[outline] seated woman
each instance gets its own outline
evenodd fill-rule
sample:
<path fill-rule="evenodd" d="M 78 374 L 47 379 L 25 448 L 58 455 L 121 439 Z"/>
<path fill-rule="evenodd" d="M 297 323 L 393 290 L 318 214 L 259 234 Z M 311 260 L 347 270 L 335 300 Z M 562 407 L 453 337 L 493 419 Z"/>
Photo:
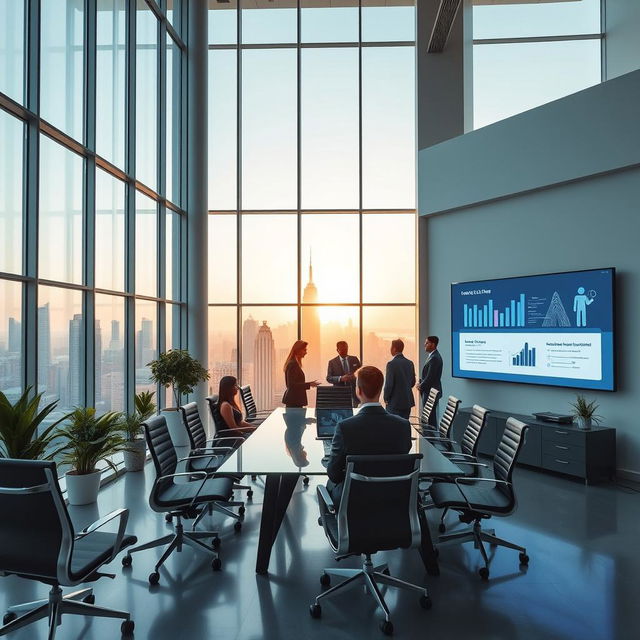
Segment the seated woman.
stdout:
<path fill-rule="evenodd" d="M 243 419 L 243 415 L 238 404 L 237 397 L 239 390 L 237 379 L 233 376 L 225 376 L 220 380 L 219 387 L 219 399 L 218 404 L 220 416 L 225 424 L 223 428 L 237 430 L 239 434 L 247 436 L 255 430 L 256 426 L 249 423 Z"/>

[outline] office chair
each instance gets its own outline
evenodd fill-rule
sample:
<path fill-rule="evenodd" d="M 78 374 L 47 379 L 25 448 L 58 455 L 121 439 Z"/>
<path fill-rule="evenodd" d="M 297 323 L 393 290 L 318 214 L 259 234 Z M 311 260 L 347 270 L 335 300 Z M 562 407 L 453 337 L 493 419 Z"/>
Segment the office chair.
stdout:
<path fill-rule="evenodd" d="M 310 608 L 310 615 L 315 618 L 321 617 L 320 600 L 337 594 L 356 581 L 363 581 L 368 590 L 384 613 L 384 619 L 379 626 L 386 635 L 393 634 L 393 625 L 390 619 L 390 613 L 378 585 L 386 585 L 414 591 L 420 595 L 420 605 L 426 609 L 431 608 L 431 601 L 426 588 L 408 583 L 390 575 L 386 564 L 375 566 L 370 557 L 379 551 L 403 548 L 414 548 L 420 545 L 421 536 L 417 508 L 417 487 L 422 454 L 403 454 L 405 455 L 346 456 L 347 468 L 341 500 L 337 511 L 326 488 L 320 485 L 317 490 L 322 525 L 337 560 L 353 555 L 364 555 L 363 569 L 348 569 L 326 568 L 320 580 L 322 586 L 329 586 L 333 575 L 347 578 L 343 582 L 318 595 Z"/>
<path fill-rule="evenodd" d="M 240 395 L 245 409 L 246 414 L 245 421 L 258 425 L 266 419 L 272 412 L 271 410 L 258 410 L 251 389 L 250 385 L 244 385 L 239 388 Z"/>
<path fill-rule="evenodd" d="M 49 620 L 49 640 L 53 640 L 63 615 L 68 614 L 96 617 L 122 618 L 121 634 L 128 637 L 133 633 L 134 625 L 129 613 L 96 606 L 92 588 L 85 588 L 63 596 L 61 586 L 71 586 L 105 577 L 116 577 L 99 571 L 102 565 L 110 562 L 124 548 L 136 542 L 136 538 L 125 533 L 129 513 L 127 509 L 115 510 L 76 534 L 73 528 L 58 481 L 55 463 L 50 461 L 2 459 L 0 463 L 0 510 L 3 515 L 0 527 L 0 575 L 15 575 L 47 584 L 51 587 L 48 599 L 11 606 L 5 615 L 0 632 L 0 637 L 44 618 Z M 118 519 L 118 533 L 100 531 L 108 522 Z"/>
<path fill-rule="evenodd" d="M 447 451 L 452 451 L 452 444 L 456 443 L 451 438 L 453 424 L 457 415 L 461 401 L 457 398 L 453 396 L 449 396 L 442 417 L 438 426 L 437 432 L 431 434 L 423 434 L 423 437 L 434 445 Z"/>
<path fill-rule="evenodd" d="M 329 386 L 323 385 L 316 388 L 316 408 L 321 409 L 325 408 L 330 409 L 353 408 L 352 388 L 349 386 Z"/>
<path fill-rule="evenodd" d="M 456 532 L 440 536 L 439 545 L 473 541 L 475 547 L 479 548 L 483 558 L 485 566 L 478 571 L 483 580 L 489 579 L 489 560 L 483 543 L 507 547 L 519 551 L 519 560 L 522 565 L 526 565 L 530 561 L 525 548 L 497 537 L 493 530 L 482 530 L 481 525 L 482 520 L 495 516 L 506 517 L 515 511 L 517 504 L 512 478 L 513 470 L 524 441 L 528 426 L 513 418 L 508 418 L 504 432 L 493 461 L 493 478 L 456 478 L 454 483 L 434 483 L 429 490 L 434 502 L 437 507 L 453 509 L 459 512 L 461 521 L 473 524 L 472 528 L 461 532 Z"/>
<path fill-rule="evenodd" d="M 434 431 L 434 426 L 429 423 L 429 420 L 434 407 L 435 403 L 439 396 L 440 392 L 436 388 L 431 388 L 419 418 L 416 416 L 409 416 L 412 420 L 412 424 L 421 434 L 423 430 Z M 417 418 L 417 422 L 413 422 L 416 420 Z"/>
<path fill-rule="evenodd" d="M 150 493 L 149 504 L 154 512 L 165 513 L 168 522 L 176 521 L 174 533 L 130 549 L 121 562 L 126 568 L 132 564 L 132 553 L 161 546 L 167 546 L 148 579 L 151 585 L 158 584 L 160 576 L 158 571 L 173 551 L 181 552 L 184 544 L 206 552 L 214 556 L 211 566 L 213 570 L 220 570 L 222 563 L 216 550 L 220 543 L 218 532 L 210 531 L 195 531 L 196 524 L 213 508 L 237 519 L 235 526 L 236 530 L 240 530 L 239 516 L 225 507 L 243 505 L 230 500 L 234 480 L 229 477 L 209 477 L 206 471 L 195 471 L 176 473 L 178 460 L 169 434 L 164 416 L 160 415 L 151 418 L 143 424 L 148 447 L 151 453 L 156 473 L 156 477 Z M 195 518 L 191 531 L 185 531 L 181 521 L 186 518 Z M 178 477 L 189 478 L 189 481 L 177 484 L 173 481 Z M 210 547 L 202 541 L 207 538 L 213 539 Z"/>

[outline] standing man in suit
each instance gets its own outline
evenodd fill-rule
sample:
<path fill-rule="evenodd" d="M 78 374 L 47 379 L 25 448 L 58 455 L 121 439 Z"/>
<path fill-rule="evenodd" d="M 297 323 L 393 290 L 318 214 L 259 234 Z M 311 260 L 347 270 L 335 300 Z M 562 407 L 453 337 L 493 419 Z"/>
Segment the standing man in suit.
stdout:
<path fill-rule="evenodd" d="M 439 400 L 442 395 L 442 389 L 441 380 L 443 368 L 443 360 L 437 349 L 440 339 L 436 336 L 427 336 L 424 346 L 427 358 L 423 367 L 421 378 L 416 386 L 420 392 L 423 405 L 425 404 L 431 388 L 436 388 L 439 392 L 429 418 L 429 424 L 435 428 L 437 425 L 437 408 Z"/>
<path fill-rule="evenodd" d="M 331 445 L 331 451 L 327 467 L 329 479 L 327 488 L 336 506 L 339 504 L 346 472 L 346 456 L 352 455 L 401 454 L 408 453 L 411 448 L 411 428 L 408 420 L 389 414 L 379 402 L 384 380 L 382 372 L 374 366 L 365 366 L 358 370 L 356 381 L 356 394 L 362 404 L 359 412 L 352 417 L 342 421 L 337 425 Z"/>
<path fill-rule="evenodd" d="M 345 341 L 339 341 L 336 345 L 338 356 L 329 361 L 326 379 L 329 383 L 335 386 L 347 386 L 351 387 L 353 407 L 357 407 L 359 403 L 356 393 L 356 378 L 355 373 L 362 365 L 358 358 L 355 356 L 348 355 L 348 343 Z"/>
<path fill-rule="evenodd" d="M 410 414 L 411 408 L 415 405 L 413 393 L 413 388 L 416 383 L 414 363 L 403 355 L 404 345 L 403 340 L 397 339 L 392 341 L 390 351 L 393 358 L 387 363 L 384 388 L 384 396 L 387 412 L 408 419 Z"/>

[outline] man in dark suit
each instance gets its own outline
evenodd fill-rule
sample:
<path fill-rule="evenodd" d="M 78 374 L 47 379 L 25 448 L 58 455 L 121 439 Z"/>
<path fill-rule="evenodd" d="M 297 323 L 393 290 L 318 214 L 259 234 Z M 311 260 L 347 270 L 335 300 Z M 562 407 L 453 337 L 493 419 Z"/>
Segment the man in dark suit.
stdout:
<path fill-rule="evenodd" d="M 429 418 L 429 424 L 435 427 L 437 426 L 437 408 L 439 400 L 442 395 L 442 389 L 441 380 L 443 368 L 443 360 L 437 349 L 440 339 L 436 336 L 428 336 L 424 346 L 427 358 L 423 367 L 420 381 L 416 386 L 420 392 L 423 405 L 425 404 L 431 388 L 436 388 L 439 392 Z"/>
<path fill-rule="evenodd" d="M 358 370 L 356 381 L 356 394 L 362 404 L 358 413 L 352 417 L 342 421 L 337 425 L 332 442 L 330 455 L 327 468 L 329 479 L 327 487 L 337 508 L 339 503 L 346 472 L 346 456 L 351 455 L 404 454 L 411 450 L 411 428 L 408 420 L 389 414 L 381 405 L 379 401 L 384 379 L 381 371 L 374 366 L 365 366 Z"/>
<path fill-rule="evenodd" d="M 384 399 L 386 403 L 387 412 L 397 415 L 408 420 L 412 408 L 415 404 L 413 393 L 413 388 L 416 383 L 414 363 L 403 355 L 404 345 L 403 340 L 397 339 L 391 342 L 391 351 L 392 359 L 387 363 L 384 388 Z"/>
<path fill-rule="evenodd" d="M 346 341 L 339 341 L 336 345 L 338 356 L 329 361 L 326 379 L 329 383 L 335 386 L 351 386 L 353 406 L 357 407 L 359 403 L 355 390 L 356 388 L 356 380 L 355 373 L 362 365 L 358 358 L 355 356 L 348 355 L 348 345 Z"/>

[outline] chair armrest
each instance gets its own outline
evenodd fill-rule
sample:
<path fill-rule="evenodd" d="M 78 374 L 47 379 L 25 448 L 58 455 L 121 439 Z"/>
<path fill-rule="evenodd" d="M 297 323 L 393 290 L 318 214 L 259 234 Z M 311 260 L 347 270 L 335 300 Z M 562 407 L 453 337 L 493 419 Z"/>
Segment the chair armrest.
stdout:
<path fill-rule="evenodd" d="M 423 438 L 428 440 L 431 441 L 436 441 L 444 442 L 452 444 L 457 444 L 457 441 L 453 440 L 453 439 L 437 436 L 433 436 L 429 435 L 429 436 L 422 435 Z"/>
<path fill-rule="evenodd" d="M 318 494 L 324 503 L 327 510 L 328 511 L 335 514 L 336 511 L 335 506 L 330 495 L 328 491 L 324 485 L 318 485 L 317 488 Z"/>
<path fill-rule="evenodd" d="M 242 443 L 246 439 L 241 436 L 235 436 L 233 437 L 216 437 L 206 441 L 213 444 L 209 445 L 214 448 L 217 445 L 214 443 L 225 442 Z M 233 448 L 237 445 L 231 444 L 226 446 Z M 211 448 L 208 446 L 204 448 Z"/>
<path fill-rule="evenodd" d="M 459 460 L 457 461 L 459 464 L 463 464 L 467 466 L 472 466 L 488 468 L 489 465 L 485 463 L 476 462 Z"/>
<path fill-rule="evenodd" d="M 156 479 L 156 483 L 161 482 L 159 481 L 177 477 L 191 477 L 196 476 L 201 477 L 206 481 L 207 476 L 206 472 L 202 471 L 194 471 L 190 472 L 183 472 L 171 474 L 166 474 L 168 475 L 161 476 Z"/>
<path fill-rule="evenodd" d="M 124 536 L 129 514 L 129 510 L 125 508 L 121 508 L 113 511 L 86 527 L 75 536 L 74 540 L 79 540 L 91 534 L 101 528 L 108 523 L 116 518 L 120 519 L 118 530 L 116 536 L 116 540 L 113 546 L 113 551 L 104 564 L 109 562 L 120 552 L 122 541 Z"/>
<path fill-rule="evenodd" d="M 178 459 L 178 462 L 182 462 L 190 460 L 199 459 L 211 459 L 215 458 L 216 460 L 220 458 L 224 458 L 224 456 L 209 453 L 209 454 L 196 455 L 192 455 Z"/>
<path fill-rule="evenodd" d="M 477 457 L 470 454 L 466 454 L 459 452 L 450 452 L 442 451 L 441 453 L 446 456 L 453 457 L 457 457 L 468 458 L 472 460 L 477 460 Z"/>
<path fill-rule="evenodd" d="M 190 455 L 204 455 L 204 453 L 215 454 L 227 454 L 232 452 L 235 450 L 234 447 L 217 447 L 213 446 L 211 447 L 204 447 L 193 449 L 191 450 Z"/>
<path fill-rule="evenodd" d="M 511 483 L 509 482 L 492 478 L 455 478 L 454 481 L 459 491 L 468 507 L 470 511 L 478 511 L 480 509 L 472 507 L 468 499 L 462 489 L 461 484 L 473 484 L 476 482 L 490 482 L 511 485 Z"/>

